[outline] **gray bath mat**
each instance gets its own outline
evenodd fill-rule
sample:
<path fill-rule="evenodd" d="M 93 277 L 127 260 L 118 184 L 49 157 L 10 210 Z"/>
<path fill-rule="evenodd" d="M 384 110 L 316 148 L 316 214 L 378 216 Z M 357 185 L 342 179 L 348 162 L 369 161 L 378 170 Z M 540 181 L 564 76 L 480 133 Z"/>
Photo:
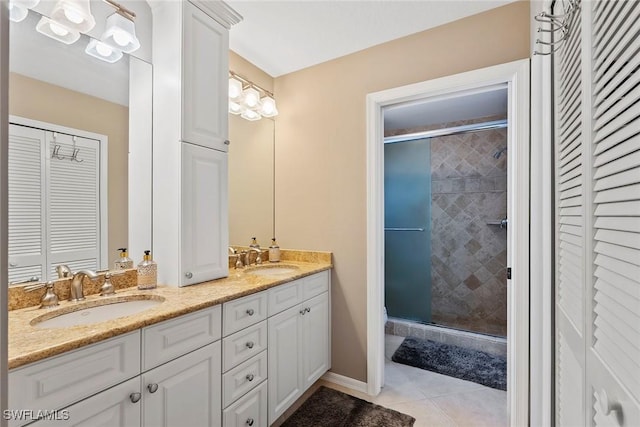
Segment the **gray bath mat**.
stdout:
<path fill-rule="evenodd" d="M 412 337 L 407 337 L 393 355 L 391 359 L 395 362 L 478 383 L 490 387 L 506 391 L 506 358 L 484 352 Z"/>
<path fill-rule="evenodd" d="M 281 427 L 412 427 L 415 421 L 413 417 L 365 401 L 335 390 L 322 386 L 311 395 L 284 423 Z"/>

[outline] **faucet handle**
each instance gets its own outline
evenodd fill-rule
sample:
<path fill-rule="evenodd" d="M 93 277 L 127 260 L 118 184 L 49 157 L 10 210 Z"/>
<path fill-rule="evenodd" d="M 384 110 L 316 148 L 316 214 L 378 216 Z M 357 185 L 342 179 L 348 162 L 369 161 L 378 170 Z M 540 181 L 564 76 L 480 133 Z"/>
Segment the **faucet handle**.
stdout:
<path fill-rule="evenodd" d="M 46 288 L 46 292 L 41 299 L 41 303 L 40 308 L 54 307 L 59 305 L 59 300 L 57 296 L 54 291 L 54 283 L 52 280 L 47 282 L 28 286 L 23 289 L 28 292 L 43 288 Z"/>

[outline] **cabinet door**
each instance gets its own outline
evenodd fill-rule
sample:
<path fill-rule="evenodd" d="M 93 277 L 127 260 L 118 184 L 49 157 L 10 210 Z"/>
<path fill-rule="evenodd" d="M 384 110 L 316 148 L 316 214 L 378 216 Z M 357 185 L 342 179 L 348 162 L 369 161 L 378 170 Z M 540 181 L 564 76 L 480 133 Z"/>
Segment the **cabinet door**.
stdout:
<path fill-rule="evenodd" d="M 269 424 L 273 423 L 302 394 L 303 386 L 300 350 L 302 335 L 302 323 L 301 306 L 296 306 L 268 319 L 268 356 Z"/>
<path fill-rule="evenodd" d="M 158 367 L 142 375 L 143 411 L 143 426 L 170 426 L 195 427 L 219 426 L 221 422 L 221 349 L 220 340 Z"/>
<path fill-rule="evenodd" d="M 228 276 L 228 261 L 227 250 L 228 246 L 227 187 L 227 154 L 186 143 L 182 143 L 182 176 L 181 239 L 181 259 L 180 286 L 183 286 Z"/>
<path fill-rule="evenodd" d="M 228 30 L 191 3 L 184 1 L 183 52 L 183 70 L 182 82 L 183 86 L 182 105 L 182 140 L 226 152 L 227 146 L 224 142 L 227 138 L 228 112 Z"/>
<path fill-rule="evenodd" d="M 305 390 L 324 374 L 329 368 L 329 326 L 328 303 L 328 293 L 326 292 L 307 301 L 303 302 L 302 306 L 305 313 L 302 317 L 303 329 L 301 352 L 302 356 L 303 378 Z"/>
<path fill-rule="evenodd" d="M 262 383 L 260 386 L 237 401 L 226 409 L 223 414 L 223 427 L 244 427 L 248 426 L 255 427 L 267 427 L 267 383 Z"/>
<path fill-rule="evenodd" d="M 39 427 L 60 426 L 95 427 L 135 427 L 140 426 L 141 402 L 139 394 L 140 388 L 140 378 L 136 377 L 104 391 L 65 409 L 49 413 L 48 417 L 30 425 Z"/>

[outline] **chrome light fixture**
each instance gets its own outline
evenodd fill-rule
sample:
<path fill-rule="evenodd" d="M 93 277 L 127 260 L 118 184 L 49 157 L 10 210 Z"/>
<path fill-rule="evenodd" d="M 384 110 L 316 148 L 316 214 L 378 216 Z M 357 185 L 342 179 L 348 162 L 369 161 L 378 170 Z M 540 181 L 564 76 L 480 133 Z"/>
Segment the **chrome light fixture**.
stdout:
<path fill-rule="evenodd" d="M 85 33 L 91 30 L 95 25 L 95 19 L 91 13 L 89 0 L 59 0 L 54 7 L 51 13 L 51 19 L 71 30 L 75 30 L 79 32 Z"/>
<path fill-rule="evenodd" d="M 256 84 L 232 71 L 230 71 L 229 86 L 229 113 L 240 116 L 245 119 L 251 121 L 259 120 L 263 117 L 271 118 L 277 116 L 278 112 L 275 99 L 272 93 L 264 89 Z"/>
<path fill-rule="evenodd" d="M 122 58 L 123 54 L 120 50 L 114 48 L 105 42 L 94 39 L 91 39 L 86 47 L 85 52 L 91 56 L 106 62 L 113 63 L 117 61 Z"/>
<path fill-rule="evenodd" d="M 80 33 L 76 30 L 70 29 L 49 18 L 42 16 L 36 27 L 36 31 L 42 34 L 65 44 L 71 44 L 77 41 L 80 37 Z"/>

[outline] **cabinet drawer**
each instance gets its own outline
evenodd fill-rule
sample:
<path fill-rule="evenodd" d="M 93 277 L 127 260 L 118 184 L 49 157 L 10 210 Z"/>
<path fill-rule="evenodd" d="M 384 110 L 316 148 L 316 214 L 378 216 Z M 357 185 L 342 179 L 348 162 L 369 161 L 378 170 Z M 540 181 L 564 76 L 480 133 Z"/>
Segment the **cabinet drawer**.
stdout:
<path fill-rule="evenodd" d="M 226 407 L 255 387 L 267 378 L 267 352 L 265 351 L 260 354 L 236 367 L 223 375 L 223 407 Z"/>
<path fill-rule="evenodd" d="M 302 290 L 300 285 L 304 282 L 301 280 L 297 280 L 288 284 L 278 286 L 273 288 L 268 291 L 268 315 L 271 316 L 287 309 L 301 302 L 302 300 Z"/>
<path fill-rule="evenodd" d="M 223 306 L 223 334 L 225 337 L 233 333 L 266 319 L 267 315 L 267 299 L 265 291 L 224 303 Z"/>
<path fill-rule="evenodd" d="M 229 407 L 223 413 L 223 427 L 267 427 L 267 383 L 265 380 L 262 384 Z"/>
<path fill-rule="evenodd" d="M 63 408 L 95 393 L 138 375 L 140 371 L 140 337 L 139 330 L 131 333 L 111 339 L 13 370 L 9 374 L 9 409 L 46 409 L 51 410 Z M 11 423 L 11 425 L 20 425 L 20 423 Z"/>
<path fill-rule="evenodd" d="M 303 297 L 303 300 L 306 300 L 322 293 L 329 289 L 329 271 L 324 271 L 307 277 L 303 279 L 303 283 L 301 284 Z"/>
<path fill-rule="evenodd" d="M 223 373 L 261 352 L 267 349 L 267 328 L 266 321 L 263 321 L 258 324 L 242 330 L 223 339 Z"/>
<path fill-rule="evenodd" d="M 215 341 L 221 338 L 221 306 L 218 305 L 173 319 L 168 320 L 152 326 L 147 327 L 142 330 L 143 346 L 142 352 L 143 358 L 143 370 L 147 370 Z"/>

